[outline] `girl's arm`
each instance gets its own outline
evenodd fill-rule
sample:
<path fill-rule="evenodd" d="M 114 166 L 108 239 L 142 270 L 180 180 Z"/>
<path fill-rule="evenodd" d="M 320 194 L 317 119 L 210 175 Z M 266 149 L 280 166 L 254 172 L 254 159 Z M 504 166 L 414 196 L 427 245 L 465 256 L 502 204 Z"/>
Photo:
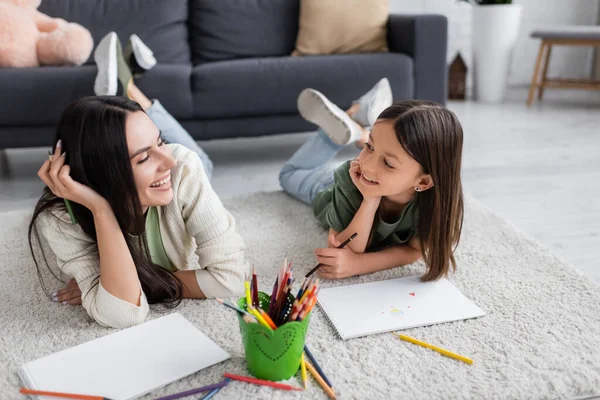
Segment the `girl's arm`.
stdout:
<path fill-rule="evenodd" d="M 376 252 L 365 253 L 360 255 L 360 261 L 357 265 L 355 276 L 385 270 L 404 265 L 410 264 L 422 258 L 422 254 L 418 238 L 413 237 L 405 244 L 395 245 Z"/>
<path fill-rule="evenodd" d="M 343 231 L 336 235 L 335 240 L 342 243 L 355 233 L 358 234 L 356 238 L 349 243 L 347 247 L 355 253 L 364 253 L 367 247 L 372 227 L 380 202 L 380 198 L 365 198 L 362 202 L 351 222 Z"/>
<path fill-rule="evenodd" d="M 317 271 L 320 276 L 327 279 L 340 279 L 384 270 L 412 263 L 423 257 L 418 238 L 414 237 L 409 240 L 408 244 L 403 244 L 392 246 L 377 252 L 363 253 L 355 253 L 348 248 L 339 249 L 333 248 L 325 248 L 316 250 L 317 261 L 324 265 Z"/>

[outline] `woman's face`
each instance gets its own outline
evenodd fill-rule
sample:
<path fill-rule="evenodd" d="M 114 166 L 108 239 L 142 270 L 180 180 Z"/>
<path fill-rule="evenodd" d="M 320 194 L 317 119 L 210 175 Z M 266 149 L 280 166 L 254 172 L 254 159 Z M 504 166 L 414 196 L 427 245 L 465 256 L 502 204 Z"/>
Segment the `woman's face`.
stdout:
<path fill-rule="evenodd" d="M 172 201 L 173 193 L 171 186 L 171 169 L 176 165 L 176 161 L 173 157 L 171 151 L 162 141 L 159 130 L 144 112 L 130 112 L 126 120 L 126 137 L 133 174 L 140 201 L 145 210 L 148 206 L 163 206 L 168 204 Z"/>

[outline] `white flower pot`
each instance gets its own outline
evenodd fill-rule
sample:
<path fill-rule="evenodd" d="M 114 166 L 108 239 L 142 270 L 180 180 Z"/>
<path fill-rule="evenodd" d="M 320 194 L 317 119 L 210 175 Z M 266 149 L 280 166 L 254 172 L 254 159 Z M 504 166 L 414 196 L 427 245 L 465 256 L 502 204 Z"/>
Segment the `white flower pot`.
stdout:
<path fill-rule="evenodd" d="M 472 33 L 473 37 L 475 98 L 479 101 L 488 102 L 499 102 L 503 101 L 512 53 L 517 37 L 522 9 L 521 5 L 508 4 L 506 5 L 489 5 L 473 7 L 473 26 Z"/>

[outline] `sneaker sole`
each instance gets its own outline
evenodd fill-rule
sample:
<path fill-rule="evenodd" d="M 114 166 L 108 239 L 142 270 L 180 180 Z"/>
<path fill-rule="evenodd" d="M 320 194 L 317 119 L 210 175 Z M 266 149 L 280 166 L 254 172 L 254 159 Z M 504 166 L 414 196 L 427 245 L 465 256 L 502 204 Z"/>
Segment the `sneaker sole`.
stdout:
<path fill-rule="evenodd" d="M 157 61 L 153 55 L 153 53 L 150 49 L 137 35 L 134 34 L 130 37 L 133 53 L 136 61 L 140 67 L 146 70 L 150 70 L 152 68 L 156 65 Z"/>
<path fill-rule="evenodd" d="M 368 121 L 371 126 L 375 123 L 380 113 L 388 107 L 393 103 L 393 98 L 392 94 L 391 87 L 387 78 L 383 78 L 377 85 L 381 84 L 385 86 L 378 90 L 378 95 L 369 109 L 367 117 Z"/>
<path fill-rule="evenodd" d="M 117 36 L 114 32 L 104 37 L 98 45 L 94 53 L 94 59 L 98 70 L 94 86 L 94 91 L 96 95 L 116 95 L 117 91 L 117 67 L 116 48 Z"/>
<path fill-rule="evenodd" d="M 299 112 L 302 117 L 308 121 L 313 123 L 320 127 L 329 137 L 334 142 L 339 145 L 344 145 L 348 143 L 351 136 L 351 130 L 342 118 L 333 111 L 336 107 L 319 92 L 312 89 L 305 89 L 299 95 L 297 103 Z"/>

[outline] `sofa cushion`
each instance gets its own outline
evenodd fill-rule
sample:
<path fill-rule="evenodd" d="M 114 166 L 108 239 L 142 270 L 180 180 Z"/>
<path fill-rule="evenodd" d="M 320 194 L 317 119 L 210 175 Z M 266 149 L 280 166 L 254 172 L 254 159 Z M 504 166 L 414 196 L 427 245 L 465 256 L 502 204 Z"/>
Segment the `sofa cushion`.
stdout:
<path fill-rule="evenodd" d="M 21 125 L 44 125 L 57 123 L 62 112 L 68 104 L 82 96 L 94 95 L 93 86 L 97 70 L 95 66 L 83 66 L 79 67 L 49 67 L 0 69 L 0 126 Z M 141 90 L 150 98 L 159 98 L 161 102 L 175 117 L 186 118 L 191 118 L 191 96 L 189 83 L 191 66 L 187 65 L 159 65 L 145 74 L 137 83 Z"/>
<path fill-rule="evenodd" d="M 53 17 L 59 17 L 71 22 L 76 22 L 90 30 L 96 45 L 109 31 L 116 31 L 124 46 L 131 34 L 136 33 L 152 50 L 159 63 L 190 63 L 187 23 L 188 13 L 188 0 L 182 0 L 85 0 L 43 0 L 38 10 Z M 93 52 L 87 63 L 93 63 Z"/>
<path fill-rule="evenodd" d="M 301 90 L 308 87 L 318 89 L 341 107 L 347 107 L 383 77 L 389 77 L 395 99 L 405 99 L 412 98 L 414 92 L 412 59 L 406 55 L 395 53 L 367 54 L 244 59 L 209 63 L 194 67 L 192 74 L 192 93 L 195 118 L 212 118 L 258 116 L 297 113 L 296 99 Z"/>
<path fill-rule="evenodd" d="M 190 39 L 194 63 L 252 57 L 260 57 L 289 55 L 293 51 L 298 30 L 299 0 L 191 0 L 190 7 Z"/>

